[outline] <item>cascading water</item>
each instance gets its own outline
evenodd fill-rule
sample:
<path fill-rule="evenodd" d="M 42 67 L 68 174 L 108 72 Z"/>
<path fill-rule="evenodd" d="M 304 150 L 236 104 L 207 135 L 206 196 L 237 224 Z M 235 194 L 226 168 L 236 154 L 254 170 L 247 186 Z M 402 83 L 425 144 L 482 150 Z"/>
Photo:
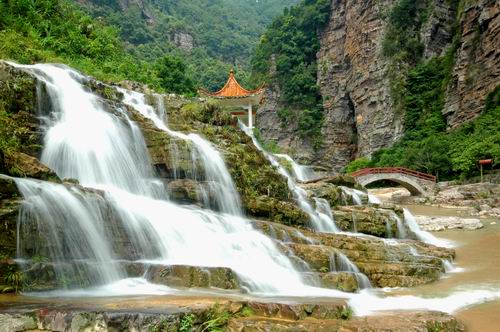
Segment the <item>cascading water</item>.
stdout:
<path fill-rule="evenodd" d="M 421 230 L 414 217 L 409 210 L 405 208 L 404 211 L 404 221 L 406 225 L 407 225 L 411 232 L 413 232 L 418 239 L 426 243 L 438 246 L 445 247 L 450 247 L 451 245 L 449 242 L 439 239 L 434 236 L 428 232 Z"/>
<path fill-rule="evenodd" d="M 104 199 L 98 195 L 87 195 L 75 188 L 68 189 L 64 186 L 47 182 L 24 179 L 15 179 L 17 186 L 25 198 L 21 208 L 22 213 L 20 218 L 23 222 L 19 224 L 17 254 L 19 258 L 36 256 L 43 257 L 49 257 L 54 264 L 53 269 L 57 277 L 57 281 L 65 283 L 60 287 L 70 287 L 83 282 L 92 285 L 106 284 L 125 277 L 114 257 L 107 235 L 106 220 L 108 216 Z M 52 243 L 44 248 L 36 248 L 38 236 L 49 239 Z M 32 235 L 33 225 L 27 221 L 35 221 L 37 231 Z M 26 247 L 23 242 L 28 242 Z"/>
<path fill-rule="evenodd" d="M 159 117 L 154 108 L 145 102 L 145 96 L 140 93 L 119 88 L 118 90 L 124 94 L 124 103 L 132 107 L 154 123 L 156 127 L 164 131 L 173 137 L 192 143 L 194 147 L 192 159 L 200 159 L 204 169 L 205 180 L 209 183 L 210 188 L 215 197 L 219 209 L 223 212 L 237 215 L 241 215 L 241 206 L 237 192 L 231 177 L 219 152 L 208 142 L 196 134 L 190 134 L 188 135 L 169 129 L 163 120 Z"/>
<path fill-rule="evenodd" d="M 342 186 L 340 187 L 344 194 L 347 195 L 351 197 L 354 204 L 357 205 L 363 205 L 363 202 L 362 197 L 367 195 L 363 192 L 352 188 Z"/>
<path fill-rule="evenodd" d="M 82 75 L 65 67 L 43 64 L 21 67 L 31 71 L 45 84 L 52 103 L 52 118 L 48 125 L 48 129 L 44 138 L 44 146 L 41 161 L 49 166 L 63 179 L 67 178 L 78 179 L 81 185 L 98 188 L 105 188 L 114 187 L 154 197 L 156 192 L 156 187 L 150 181 L 153 177 L 150 161 L 145 149 L 144 140 L 137 142 L 137 136 L 130 133 L 135 129 L 130 127 L 120 119 L 104 111 L 103 106 L 96 96 L 84 90 L 81 84 L 85 79 Z M 144 145 L 138 150 L 129 148 L 140 144 Z"/>
<path fill-rule="evenodd" d="M 97 287 L 92 291 L 71 293 L 78 295 L 99 295 L 154 294 L 168 292 L 168 287 L 148 284 L 143 278 L 127 278 L 120 264 L 129 260 L 160 264 L 185 264 L 228 267 L 234 270 L 248 289 L 255 294 L 274 295 L 326 296 L 349 299 L 357 314 L 366 314 L 374 310 L 387 309 L 430 309 L 450 312 L 466 306 L 500 297 L 500 292 L 482 290 L 461 292 L 441 299 L 423 299 L 412 296 L 380 298 L 370 293 L 352 294 L 306 286 L 288 258 L 280 252 L 272 240 L 254 229 L 248 221 L 234 214 L 221 214 L 193 207 L 183 207 L 163 199 L 153 172 L 142 135 L 121 110 L 107 113 L 98 97 L 86 91 L 80 83 L 86 79 L 68 68 L 52 65 L 20 66 L 35 75 L 45 83 L 53 104 L 53 117 L 45 137 L 44 160 L 62 178 L 74 178 L 86 187 L 94 187 L 100 190 L 87 189 L 72 185 L 62 185 L 27 179 L 14 179 L 25 199 L 20 217 L 18 252 L 23 262 L 39 253 L 48 255 L 58 278 L 76 281 L 70 287 Z M 308 213 L 316 215 L 303 193 L 297 190 L 296 196 L 303 199 L 302 208 L 309 206 Z M 42 242 L 26 242 L 25 236 L 40 236 L 47 240 L 42 247 Z M 161 120 L 157 123 L 153 120 L 157 126 L 167 128 Z M 211 146 L 197 145 L 201 148 L 210 150 Z M 125 239 L 130 247 L 122 246 Z M 224 177 L 229 173 L 225 172 L 218 174 Z M 196 146 L 196 139 L 189 139 Z M 275 166 L 276 160 L 269 158 Z M 216 160 L 220 155 L 212 155 Z M 152 119 L 160 118 L 155 114 Z"/>
<path fill-rule="evenodd" d="M 316 205 L 316 212 L 321 219 L 322 219 L 325 224 L 332 224 L 333 222 L 333 227 L 332 227 L 334 232 L 340 232 L 340 231 L 337 226 L 336 226 L 334 217 L 330 205 L 326 199 L 318 198 L 314 198 Z"/>
<path fill-rule="evenodd" d="M 156 96 L 157 109 L 157 113 L 156 113 L 159 119 L 166 125 L 168 124 L 168 115 L 166 110 L 165 103 L 163 96 L 159 94 L 158 94 L 154 96 Z"/>
<path fill-rule="evenodd" d="M 105 111 L 98 97 L 86 91 L 79 81 L 85 78 L 68 68 L 51 65 L 21 66 L 46 83 L 56 114 L 55 119 L 48 130 L 45 139 L 44 160 L 59 176 L 75 178 L 86 186 L 102 189 L 97 200 L 108 204 L 112 215 L 100 216 L 96 198 L 90 199 L 88 193 L 67 188 L 62 185 L 41 183 L 33 180 L 17 180 L 26 202 L 24 211 L 38 222 L 43 223 L 49 240 L 53 241 L 48 252 L 50 261 L 64 265 L 68 260 L 79 261 L 89 261 L 92 270 L 85 275 L 93 286 L 119 281 L 124 275 L 115 261 L 134 259 L 150 263 L 229 267 L 236 272 L 246 287 L 251 291 L 269 294 L 291 294 L 307 289 L 289 259 L 279 251 L 271 239 L 258 232 L 245 220 L 237 216 L 240 212 L 237 195 L 228 172 L 218 152 L 196 135 L 183 135 L 197 146 L 199 153 L 207 156 L 203 161 L 208 173 L 221 182 L 226 191 L 221 191 L 219 199 L 227 204 L 223 210 L 234 215 L 219 215 L 211 211 L 179 206 L 158 198 L 155 191 L 150 188 L 153 173 L 145 145 L 134 142 L 135 136 L 126 119 Z M 113 228 L 123 229 L 130 244 L 127 253 L 117 252 L 112 245 L 115 234 Z M 158 127 L 166 127 L 152 111 L 149 117 L 155 120 Z M 113 218 L 115 225 L 103 230 L 106 221 Z M 249 255 L 259 263 L 259 269 L 247 261 Z M 28 247 L 21 237 L 19 248 Z M 124 95 L 130 99 L 142 96 Z M 141 113 L 152 110 L 144 108 Z M 74 280 L 82 276 L 73 275 Z M 124 295 L 129 290 L 123 289 Z"/>
<path fill-rule="evenodd" d="M 396 221 L 397 233 L 397 237 L 400 239 L 405 239 L 408 237 L 408 233 L 404 223 L 403 224 L 403 220 L 394 212 L 392 214 L 391 212 L 391 217 Z"/>
<path fill-rule="evenodd" d="M 275 154 L 276 157 L 285 159 L 288 163 L 289 162 L 292 168 L 293 174 L 297 180 L 303 182 L 312 180 L 317 177 L 313 170 L 312 170 L 308 167 L 301 165 L 300 165 L 293 159 L 289 156 L 285 154 Z"/>
<path fill-rule="evenodd" d="M 347 272 L 352 273 L 355 277 L 360 288 L 363 289 L 370 288 L 372 287 L 371 283 L 367 277 L 367 276 L 360 272 L 357 266 L 350 261 L 344 254 L 336 250 L 330 257 L 330 271 L 339 272 Z"/>
<path fill-rule="evenodd" d="M 279 173 L 287 179 L 287 183 L 289 188 L 292 192 L 299 206 L 309 217 L 312 225 L 315 230 L 322 232 L 334 232 L 338 230 L 333 219 L 328 218 L 324 213 L 321 217 L 308 200 L 306 191 L 298 186 L 288 171 L 276 160 L 275 156 L 264 150 L 258 141 L 250 128 L 239 122 L 240 128 L 251 138 L 253 143 L 258 150 L 261 151 L 271 164 L 276 167 Z"/>

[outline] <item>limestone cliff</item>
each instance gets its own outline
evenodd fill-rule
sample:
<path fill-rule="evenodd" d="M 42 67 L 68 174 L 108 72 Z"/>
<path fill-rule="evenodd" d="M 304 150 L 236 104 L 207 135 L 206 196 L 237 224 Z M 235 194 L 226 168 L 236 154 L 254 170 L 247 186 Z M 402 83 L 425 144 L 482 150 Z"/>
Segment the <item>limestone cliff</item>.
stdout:
<path fill-rule="evenodd" d="M 388 62 L 381 56 L 381 46 L 384 33 L 384 23 L 381 11 L 391 6 L 393 0 L 367 1 L 346 0 L 332 2 L 330 23 L 321 34 L 321 49 L 317 56 L 318 60 L 318 79 L 324 103 L 325 123 L 322 131 L 324 136 L 325 147 L 322 153 L 321 162 L 337 171 L 356 156 L 369 155 L 376 150 L 392 144 L 399 138 L 402 131 L 401 114 L 397 114 L 393 111 L 387 74 Z"/>
<path fill-rule="evenodd" d="M 448 126 L 452 128 L 459 126 L 463 123 L 477 117 L 483 109 L 486 97 L 500 84 L 500 32 L 500 2 L 493 0 L 481 0 L 465 8 L 460 25 L 461 29 L 460 44 L 456 57 L 456 61 L 451 82 L 448 87 L 446 102 L 444 113 L 447 119 Z"/>
<path fill-rule="evenodd" d="M 404 113 L 391 94 L 391 75 L 401 75 L 403 83 L 406 64 L 393 62 L 382 54 L 382 46 L 387 25 L 387 15 L 397 0 L 336 0 L 331 2 L 331 13 L 329 23 L 319 34 L 321 47 L 317 55 L 317 81 L 323 98 L 324 120 L 322 129 L 323 147 L 315 152 L 307 140 L 299 138 L 293 125 L 280 126 L 278 110 L 287 106 L 280 101 L 279 87 L 271 86 L 266 99 L 258 112 L 257 123 L 265 139 L 275 141 L 283 148 L 303 162 L 314 164 L 337 172 L 355 158 L 370 155 L 379 149 L 391 146 L 402 136 L 404 127 Z M 494 0 L 481 0 L 471 4 L 463 0 L 457 5 L 445 0 L 428 0 L 421 3 L 421 11 L 427 13 L 419 30 L 420 40 L 423 46 L 422 55 L 424 59 L 444 55 L 447 50 L 457 48 L 455 63 L 445 98 L 444 114 L 449 128 L 457 127 L 481 113 L 486 97 L 500 82 L 500 56 L 498 47 L 500 40 L 500 3 Z"/>

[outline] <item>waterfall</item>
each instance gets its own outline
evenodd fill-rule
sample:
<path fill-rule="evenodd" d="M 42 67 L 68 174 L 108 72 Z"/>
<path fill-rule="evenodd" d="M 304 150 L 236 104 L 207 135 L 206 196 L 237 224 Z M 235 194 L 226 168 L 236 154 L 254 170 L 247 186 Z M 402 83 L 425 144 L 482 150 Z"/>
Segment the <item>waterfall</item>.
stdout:
<path fill-rule="evenodd" d="M 408 238 L 408 234 L 402 219 L 394 212 L 392 213 L 391 214 L 392 218 L 396 221 L 397 233 L 397 237 L 400 239 L 404 239 Z"/>
<path fill-rule="evenodd" d="M 340 230 L 335 223 L 335 220 L 332 212 L 331 207 L 327 200 L 322 198 L 316 198 L 315 196 L 314 200 L 316 205 L 316 212 L 317 214 L 322 220 L 325 225 L 332 225 L 333 231 L 334 232 L 340 232 Z"/>
<path fill-rule="evenodd" d="M 347 272 L 352 273 L 355 277 L 357 281 L 359 288 L 363 289 L 368 288 L 373 288 L 367 276 L 360 272 L 357 266 L 348 259 L 344 254 L 339 251 L 335 251 L 330 257 L 330 271 L 335 272 Z"/>
<path fill-rule="evenodd" d="M 276 157 L 285 159 L 288 163 L 289 162 L 292 167 L 293 174 L 297 180 L 303 182 L 307 181 L 312 180 L 317 177 L 313 170 L 312 171 L 309 167 L 298 164 L 296 161 L 289 156 L 285 154 L 275 154 Z"/>
<path fill-rule="evenodd" d="M 436 238 L 435 236 L 428 232 L 421 230 L 414 217 L 409 210 L 405 208 L 404 211 L 404 221 L 407 226 L 412 233 L 414 233 L 417 238 L 423 242 L 437 246 L 446 247 L 450 247 L 451 243 L 447 241 Z"/>
<path fill-rule="evenodd" d="M 365 197 L 366 195 L 365 193 L 359 190 L 347 187 L 341 186 L 340 187 L 343 192 L 344 193 L 350 196 L 351 196 L 354 205 L 363 205 L 363 202 L 362 197 Z"/>
<path fill-rule="evenodd" d="M 166 124 L 157 114 L 154 108 L 145 102 L 145 96 L 140 93 L 119 88 L 118 90 L 124 94 L 124 103 L 132 107 L 154 123 L 157 128 L 164 131 L 173 137 L 193 143 L 194 149 L 192 159 L 199 159 L 204 167 L 205 179 L 209 184 L 211 190 L 214 194 L 219 209 L 223 212 L 235 215 L 241 215 L 241 205 L 238 194 L 231 177 L 219 152 L 207 141 L 196 134 L 191 134 L 187 135 L 183 133 L 174 131 L 168 128 Z M 178 164 L 174 161 L 174 165 Z"/>
<path fill-rule="evenodd" d="M 48 124 L 48 128 L 44 138 L 44 148 L 42 154 L 41 161 L 49 166 L 63 179 L 68 178 L 77 179 L 81 185 L 98 188 L 104 188 L 115 187 L 150 196 L 155 196 L 155 186 L 150 182 L 153 174 L 143 140 L 137 141 L 137 136 L 132 134 L 133 129 L 117 117 L 104 111 L 104 107 L 98 97 L 83 89 L 82 84 L 86 79 L 80 74 L 65 67 L 45 64 L 39 64 L 32 66 L 19 66 L 33 72 L 40 81 L 44 82 L 51 100 L 53 110 Z M 129 147 L 142 145 L 140 151 Z"/>
<path fill-rule="evenodd" d="M 63 270 L 64 275 L 76 280 L 88 278 L 91 287 L 105 284 L 137 287 L 137 283 L 121 282 L 126 277 L 117 262 L 133 260 L 155 264 L 173 264 L 226 267 L 235 271 L 244 286 L 251 292 L 269 294 L 296 294 L 310 291 L 289 259 L 281 253 L 271 239 L 253 228 L 249 222 L 241 217 L 238 196 L 221 156 L 210 144 L 194 134 L 188 135 L 171 132 L 150 107 L 143 103 L 143 95 L 129 93 L 125 94 L 125 101 L 150 118 L 158 127 L 192 143 L 203 162 L 207 178 L 221 186 L 217 198 L 226 214 L 218 214 L 209 210 L 180 206 L 166 200 L 166 195 L 158 198 L 157 185 L 159 179 L 155 178 L 143 138 L 131 125 L 130 119 L 123 115 L 123 110 L 107 113 L 100 98 L 86 90 L 82 84 L 87 79 L 67 67 L 51 65 L 19 66 L 35 75 L 46 84 L 54 109 L 52 120 L 45 136 L 44 161 L 62 178 L 74 178 L 86 187 L 99 188 L 98 192 L 25 179 L 16 180 L 25 199 L 20 225 L 29 227 L 35 222 L 50 244 L 46 242 L 47 252 L 34 248 L 21 236 L 18 243 L 20 259 L 27 259 L 28 254 L 46 253 L 50 262 L 62 267 L 72 263 L 77 268 Z M 122 240 L 131 244 L 121 251 L 116 248 Z M 122 294 L 134 291 L 124 288 Z M 106 291 L 100 288 L 100 295 L 105 295 Z"/>
<path fill-rule="evenodd" d="M 19 221 L 18 253 L 20 261 L 27 262 L 37 254 L 46 255 L 61 287 L 77 289 L 71 293 L 57 291 L 56 295 L 97 296 L 136 294 L 165 294 L 170 288 L 151 284 L 142 278 L 128 278 L 121 263 L 176 264 L 227 267 L 235 271 L 244 286 L 253 294 L 269 296 L 278 295 L 348 298 L 356 313 L 365 314 L 375 310 L 414 309 L 443 310 L 449 312 L 471 305 L 500 297 L 500 292 L 489 290 L 462 291 L 443 298 L 420 298 L 412 296 L 393 296 L 382 298 L 367 292 L 352 294 L 307 286 L 289 259 L 278 248 L 273 240 L 253 228 L 250 222 L 239 215 L 238 201 L 231 201 L 234 187 L 220 155 L 209 143 L 203 144 L 196 135 L 186 135 L 170 131 L 156 112 L 139 101 L 136 105 L 160 128 L 181 139 L 185 139 L 195 146 L 196 154 L 206 154 L 206 177 L 228 190 L 218 198 L 230 200 L 223 213 L 187 206 L 181 206 L 167 200 L 152 169 L 145 143 L 140 131 L 123 109 L 106 110 L 105 103 L 83 86 L 87 78 L 66 67 L 51 65 L 17 66 L 33 74 L 46 85 L 53 107 L 48 121 L 44 141 L 43 159 L 60 177 L 77 179 L 81 185 L 58 184 L 28 179 L 15 179 L 24 198 Z M 289 183 L 301 206 L 311 216 L 317 217 L 317 213 L 288 175 Z M 335 259 L 336 268 L 360 272 L 345 256 L 338 253 Z M 125 94 L 125 98 L 135 99 L 144 97 Z M 271 163 L 278 167 L 275 159 L 267 154 Z M 408 225 L 412 230 L 412 220 L 407 220 Z M 283 175 L 288 174 L 282 168 L 278 168 Z M 333 221 L 327 226 L 333 231 Z M 123 241 L 131 245 L 124 246 Z"/>
<path fill-rule="evenodd" d="M 264 150 L 258 141 L 250 128 L 239 122 L 240 127 L 251 139 L 256 148 L 263 153 L 266 158 L 273 166 L 277 168 L 278 172 L 287 179 L 287 183 L 289 188 L 292 192 L 299 206 L 309 217 L 313 228 L 318 231 L 323 232 L 335 232 L 337 228 L 333 219 L 329 219 L 326 215 L 320 216 L 308 200 L 306 191 L 298 186 L 288 171 L 276 160 L 275 156 Z"/>
<path fill-rule="evenodd" d="M 157 111 L 156 113 L 159 119 L 163 121 L 167 126 L 168 122 L 168 114 L 167 114 L 163 96 L 159 94 L 157 94 L 156 96 L 155 94 L 157 106 Z"/>
<path fill-rule="evenodd" d="M 70 283 L 61 286 L 66 287 L 85 281 L 92 285 L 106 284 L 125 276 L 114 259 L 110 245 L 106 235 L 107 231 L 105 227 L 107 215 L 104 199 L 98 195 L 86 196 L 76 188 L 69 189 L 64 186 L 47 182 L 24 179 L 14 179 L 24 198 L 21 210 L 18 238 L 18 250 L 17 254 L 19 258 L 37 255 L 43 257 L 50 257 L 54 263 L 53 268 L 58 280 Z M 48 251 L 34 247 L 38 244 L 37 234 L 50 239 L 51 243 L 47 247 Z M 30 234 L 34 226 L 36 226 L 37 233 Z M 22 242 L 28 242 L 29 248 L 24 247 Z M 33 221 L 37 225 L 32 225 L 29 221 Z M 28 251 L 33 252 L 30 256 Z"/>

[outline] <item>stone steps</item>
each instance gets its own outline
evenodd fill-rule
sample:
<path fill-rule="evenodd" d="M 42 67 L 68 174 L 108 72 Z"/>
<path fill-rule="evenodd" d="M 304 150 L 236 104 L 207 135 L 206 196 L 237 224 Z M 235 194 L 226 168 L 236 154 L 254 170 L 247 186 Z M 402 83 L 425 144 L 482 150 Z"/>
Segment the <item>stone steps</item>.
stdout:
<path fill-rule="evenodd" d="M 442 259 L 454 259 L 454 250 L 440 248 L 411 240 L 399 241 L 395 244 L 389 244 L 380 239 L 373 237 L 359 237 L 342 234 L 316 233 L 304 230 L 299 234 L 296 229 L 273 223 L 255 221 L 255 226 L 267 234 L 274 236 L 282 250 L 299 263 L 306 263 L 312 271 L 321 272 L 336 272 L 330 270 L 331 257 L 337 250 L 347 256 L 370 280 L 375 287 L 406 287 L 419 285 L 437 280 L 444 271 Z"/>

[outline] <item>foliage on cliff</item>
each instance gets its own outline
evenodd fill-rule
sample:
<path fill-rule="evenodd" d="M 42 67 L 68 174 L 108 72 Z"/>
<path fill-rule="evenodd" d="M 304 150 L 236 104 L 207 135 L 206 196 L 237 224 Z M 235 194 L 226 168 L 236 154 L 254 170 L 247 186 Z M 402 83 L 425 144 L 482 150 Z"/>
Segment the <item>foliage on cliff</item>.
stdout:
<path fill-rule="evenodd" d="M 162 90 L 170 90 L 171 86 L 162 86 L 156 65 L 138 60 L 126 53 L 116 29 L 90 17 L 65 0 L 46 0 L 40 1 L 21 0 L 17 1 L 0 1 L 0 58 L 13 60 L 21 63 L 44 62 L 60 62 L 68 64 L 105 81 L 116 81 L 126 79 L 142 82 Z"/>
<path fill-rule="evenodd" d="M 369 167 L 402 166 L 438 175 L 442 179 L 449 179 L 459 176 L 466 177 L 478 173 L 477 160 L 490 158 L 494 159 L 496 165 L 500 164 L 500 137 L 499 88 L 491 94 L 482 114 L 479 118 L 452 131 L 446 132 L 446 123 L 443 113 L 445 95 L 453 67 L 455 56 L 459 43 L 461 10 L 463 6 L 463 1 L 453 0 L 450 5 L 457 10 L 457 19 L 452 31 L 454 38 L 444 55 L 427 59 L 422 58 L 423 45 L 420 39 L 420 28 L 425 22 L 429 8 L 416 2 L 408 0 L 399 0 L 388 15 L 386 32 L 383 44 L 383 53 L 391 64 L 389 75 L 391 83 L 391 93 L 396 109 L 400 109 L 404 115 L 404 135 L 400 141 L 391 148 L 377 151 L 370 160 L 363 158 L 354 161 L 345 168 L 348 173 L 360 168 Z"/>
<path fill-rule="evenodd" d="M 283 108 L 279 113 L 284 123 L 292 123 L 297 122 L 299 134 L 304 137 L 319 138 L 323 117 L 322 100 L 317 83 L 317 71 L 316 54 L 320 47 L 318 34 L 321 28 L 328 22 L 330 14 L 330 0 L 305 0 L 286 11 L 271 24 L 263 36 L 252 60 L 253 79 L 258 82 L 264 82 L 271 80 L 280 87 L 282 103 L 291 109 L 298 109 L 300 112 L 293 112 Z"/>
<path fill-rule="evenodd" d="M 377 151 L 370 160 L 363 158 L 354 161 L 345 168 L 348 173 L 361 168 L 370 167 L 402 166 L 438 175 L 442 179 L 450 179 L 458 176 L 467 177 L 478 173 L 477 160 L 482 159 L 493 159 L 495 165 L 500 164 L 500 86 L 489 96 L 483 113 L 476 119 L 454 130 L 447 132 L 441 112 L 443 102 L 442 81 L 444 79 L 443 66 L 440 59 L 435 59 L 419 65 L 410 72 L 406 85 L 408 93 L 406 99 L 406 120 L 407 126 L 405 135 L 401 141 L 391 148 Z"/>
<path fill-rule="evenodd" d="M 22 0 L 17 1 L 6 0 L 0 2 L 0 58 L 12 60 L 23 63 L 44 62 L 62 62 L 105 81 L 132 80 L 148 84 L 156 90 L 180 93 L 191 93 L 195 91 L 194 86 L 200 79 L 208 79 L 207 84 L 211 87 L 226 79 L 229 66 L 218 60 L 211 61 L 204 49 L 199 49 L 193 52 L 192 57 L 187 58 L 167 42 L 172 52 L 154 43 L 145 48 L 123 41 L 120 36 L 127 35 L 133 40 L 152 37 L 142 36 L 140 26 L 120 26 L 121 30 L 112 25 L 115 21 L 106 22 L 101 18 L 94 19 L 68 0 L 44 0 L 40 1 Z M 132 25 L 135 21 L 132 14 L 130 18 L 122 16 L 122 22 Z M 202 75 L 198 75 L 194 67 L 201 68 Z M 157 32 L 156 38 L 165 37 Z"/>
<path fill-rule="evenodd" d="M 237 67 L 240 81 L 247 86 L 249 76 L 248 72 L 249 58 L 260 36 L 271 20 L 287 6 L 293 4 L 297 0 L 267 0 L 263 1 L 243 0 L 169 0 L 159 1 L 143 0 L 125 3 L 114 0 L 91 0 L 89 1 L 79 1 L 91 15 L 119 28 L 119 34 L 126 43 L 126 50 L 137 58 L 149 61 L 155 61 L 166 54 L 181 57 L 186 61 L 188 77 L 197 85 L 214 91 L 222 86 L 232 65 Z M 179 35 L 186 37 L 186 49 L 177 47 Z"/>

